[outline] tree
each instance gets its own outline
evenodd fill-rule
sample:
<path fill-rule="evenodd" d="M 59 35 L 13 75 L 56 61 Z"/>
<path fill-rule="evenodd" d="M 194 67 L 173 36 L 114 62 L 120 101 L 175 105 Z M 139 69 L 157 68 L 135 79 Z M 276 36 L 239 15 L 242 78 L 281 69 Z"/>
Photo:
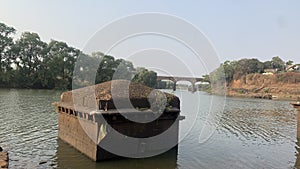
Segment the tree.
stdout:
<path fill-rule="evenodd" d="M 165 81 L 158 80 L 156 86 L 157 89 L 166 89 L 167 87 L 167 82 Z"/>
<path fill-rule="evenodd" d="M 11 59 L 10 56 L 11 49 L 14 43 L 13 42 L 13 37 L 12 39 L 11 35 L 15 34 L 15 29 L 4 24 L 5 23 L 0 23 L 0 84 L 4 85 L 4 83 L 8 84 L 10 79 L 12 75 Z"/>
<path fill-rule="evenodd" d="M 202 78 L 203 78 L 203 82 L 205 82 L 210 83 L 210 79 L 209 75 L 203 75 Z"/>
<path fill-rule="evenodd" d="M 278 69 L 280 71 L 285 70 L 285 62 L 278 56 L 274 57 L 273 57 L 271 61 L 272 61 L 273 65 L 273 67 L 274 69 Z"/>
<path fill-rule="evenodd" d="M 290 66 L 291 64 L 292 66 L 294 62 L 290 60 L 286 62 L 286 65 Z"/>
<path fill-rule="evenodd" d="M 80 51 L 79 50 L 72 47 L 69 47 L 66 43 L 53 40 L 51 40 L 51 41 L 47 47 L 47 56 L 45 59 L 44 63 L 45 67 L 44 71 L 46 78 L 47 79 L 45 83 L 48 84 L 49 89 L 50 88 L 65 89 L 71 89 L 71 88 L 73 73 L 75 62 L 78 57 L 80 53 Z"/>
<path fill-rule="evenodd" d="M 274 66 L 272 61 L 267 61 L 263 63 L 264 67 L 264 69 L 274 69 Z"/>
<path fill-rule="evenodd" d="M 75 74 L 73 74 L 73 85 L 72 83 L 73 88 L 78 88 L 88 86 L 95 84 L 95 80 L 97 72 L 99 59 L 97 56 L 93 57 L 89 55 L 82 53 L 81 53 L 76 62 L 76 67 L 74 67 L 74 70 Z"/>
<path fill-rule="evenodd" d="M 97 71 L 95 83 L 100 83 L 112 80 L 112 78 L 114 74 L 116 67 L 116 65 L 114 57 L 109 55 L 104 55 L 99 57 L 99 54 L 95 53 L 93 53 L 92 56 L 100 59 L 100 63 Z"/>
<path fill-rule="evenodd" d="M 228 84 L 234 80 L 234 79 L 238 79 L 248 74 L 255 73 L 262 73 L 264 70 L 264 63 L 261 62 L 257 59 L 253 58 L 251 59 L 242 59 L 238 61 L 226 61 L 222 64 L 221 64 L 219 68 L 218 68 L 210 74 L 210 79 L 212 83 L 216 83 L 217 82 L 222 83 L 222 81 L 227 80 L 225 81 L 229 83 Z"/>
<path fill-rule="evenodd" d="M 132 62 L 127 61 L 123 59 L 118 59 L 115 61 L 116 69 L 114 73 L 113 79 L 115 80 L 116 79 L 120 79 L 131 80 L 131 79 L 133 75 L 133 71 L 135 70 L 133 65 Z"/>
<path fill-rule="evenodd" d="M 94 82 L 99 83 L 115 79 L 124 79 L 131 80 L 134 73 L 138 72 L 134 77 L 135 81 L 140 82 L 155 88 L 157 76 L 155 72 L 142 68 L 136 71 L 132 63 L 123 59 L 116 59 L 112 56 L 99 52 L 94 53 L 91 55 L 84 54 L 79 50 L 69 46 L 66 43 L 53 40 L 48 44 L 42 41 L 37 33 L 24 32 L 18 40 L 14 41 L 12 37 L 16 30 L 12 27 L 7 26 L 0 22 L 0 87 L 36 88 L 59 89 L 71 89 L 73 80 L 76 82 L 75 87 L 80 87 L 94 84 Z M 76 72 L 75 76 L 72 72 Z M 94 79 L 93 75 L 97 75 Z M 75 62 L 76 64 L 76 71 L 75 68 Z"/>
<path fill-rule="evenodd" d="M 258 59 L 252 58 L 254 59 L 248 59 L 246 62 L 246 66 L 245 64 L 247 71 L 248 74 L 255 73 L 263 73 L 264 71 L 264 66 L 262 62 L 261 63 Z"/>
<path fill-rule="evenodd" d="M 221 64 L 218 68 L 209 74 L 209 79 L 211 84 L 222 84 L 222 86 L 225 82 L 226 76 L 224 70 L 223 64 Z"/>
<path fill-rule="evenodd" d="M 229 82 L 233 80 L 233 76 L 235 72 L 236 66 L 236 62 L 225 61 L 223 65 L 222 63 L 223 70 L 224 68 L 225 78 L 228 83 Z"/>
<path fill-rule="evenodd" d="M 154 88 L 156 87 L 157 79 L 157 73 L 153 71 L 150 71 L 144 68 L 137 68 L 136 71 L 137 72 L 132 81 L 134 82 L 141 83 L 150 87 Z"/>
<path fill-rule="evenodd" d="M 47 45 L 46 43 L 42 42 L 38 34 L 34 33 L 26 32 L 22 34 L 20 39 L 16 42 L 15 46 L 14 55 L 14 62 L 17 66 L 17 78 L 18 84 L 22 87 L 28 88 L 31 87 L 36 88 L 40 88 L 41 86 L 38 72 L 42 69 L 42 64 L 41 64 L 45 56 L 45 48 Z"/>

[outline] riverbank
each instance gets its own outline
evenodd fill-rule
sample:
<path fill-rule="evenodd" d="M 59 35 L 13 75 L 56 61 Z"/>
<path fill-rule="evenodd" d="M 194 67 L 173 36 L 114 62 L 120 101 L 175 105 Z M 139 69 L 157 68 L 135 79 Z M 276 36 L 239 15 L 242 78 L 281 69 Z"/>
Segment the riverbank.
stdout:
<path fill-rule="evenodd" d="M 289 101 L 295 101 L 297 100 L 297 96 L 293 95 L 294 96 L 288 95 L 279 95 L 281 96 L 268 94 L 266 95 L 260 94 L 254 95 L 256 94 L 241 94 L 235 93 L 233 94 L 228 94 L 225 96 L 230 97 L 243 98 L 247 98 L 264 99 L 274 100 Z"/>
<path fill-rule="evenodd" d="M 289 100 L 296 100 L 300 95 L 300 73 L 290 72 L 286 72 L 288 73 L 283 73 L 271 75 L 253 74 L 246 75 L 236 80 L 234 80 L 229 84 L 227 86 L 227 96 L 236 97 L 262 98 L 268 99 Z"/>
<path fill-rule="evenodd" d="M 4 151 L 3 150 L 0 146 L 0 168 L 3 169 L 7 169 L 9 164 L 9 161 L 8 152 Z"/>

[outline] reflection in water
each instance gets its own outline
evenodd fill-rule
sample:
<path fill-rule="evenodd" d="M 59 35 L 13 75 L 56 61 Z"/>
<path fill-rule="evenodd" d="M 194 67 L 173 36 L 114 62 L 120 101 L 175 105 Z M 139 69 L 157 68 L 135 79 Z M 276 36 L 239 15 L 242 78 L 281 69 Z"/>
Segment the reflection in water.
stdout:
<path fill-rule="evenodd" d="M 86 168 L 91 169 L 132 169 L 136 168 L 141 169 L 173 169 L 177 168 L 177 152 L 175 148 L 159 156 L 143 159 L 125 159 L 113 160 L 96 163 L 91 160 L 84 155 L 80 153 L 69 145 L 62 141 L 63 140 L 58 139 L 57 159 L 57 163 L 60 169 L 61 168 L 82 169 Z"/>

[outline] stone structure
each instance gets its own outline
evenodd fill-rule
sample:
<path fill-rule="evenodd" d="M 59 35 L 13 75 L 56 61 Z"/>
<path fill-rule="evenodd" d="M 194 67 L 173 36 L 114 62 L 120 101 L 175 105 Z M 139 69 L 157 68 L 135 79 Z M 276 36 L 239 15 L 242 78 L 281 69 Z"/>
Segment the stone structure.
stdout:
<path fill-rule="evenodd" d="M 293 167 L 298 168 L 300 167 L 300 142 L 299 143 L 300 139 L 300 99 L 298 96 L 298 101 L 296 102 L 292 102 L 291 105 L 295 108 L 297 109 L 297 140 L 296 144 L 299 146 L 295 146 L 297 152 L 296 157 L 297 158 L 295 164 L 295 166 Z"/>
<path fill-rule="evenodd" d="M 187 77 L 183 77 L 169 76 L 157 76 L 157 80 L 169 80 L 173 82 L 173 91 L 176 91 L 176 83 L 179 81 L 188 81 L 192 84 L 191 89 L 192 92 L 195 92 L 196 91 L 195 84 L 197 82 L 204 82 L 203 80 L 205 79 L 201 78 Z"/>
<path fill-rule="evenodd" d="M 135 157 L 140 157 L 156 155 L 159 152 L 164 152 L 172 148 L 177 150 L 178 136 L 179 120 L 183 119 L 180 115 L 180 104 L 179 100 L 176 96 L 158 91 L 143 85 L 123 80 L 116 80 L 63 93 L 60 101 L 54 104 L 57 108 L 58 113 L 59 127 L 58 133 L 60 138 L 93 160 L 98 161 L 104 160 L 120 156 Z M 160 95 L 165 95 L 166 105 L 161 112 L 154 105 L 160 104 Z M 155 104 L 151 105 L 149 96 L 154 93 Z M 148 122 L 137 122 L 132 119 L 143 119 Z M 156 139 L 151 139 L 158 135 L 161 136 Z M 133 141 L 129 139 L 134 137 Z M 118 150 L 123 153 L 118 153 Z M 111 148 L 112 150 L 106 151 Z M 128 96 L 126 99 L 126 93 Z"/>
<path fill-rule="evenodd" d="M 291 105 L 295 108 L 296 108 L 298 112 L 297 115 L 297 139 L 300 139 L 300 100 L 296 101 L 298 102 L 292 102 Z"/>

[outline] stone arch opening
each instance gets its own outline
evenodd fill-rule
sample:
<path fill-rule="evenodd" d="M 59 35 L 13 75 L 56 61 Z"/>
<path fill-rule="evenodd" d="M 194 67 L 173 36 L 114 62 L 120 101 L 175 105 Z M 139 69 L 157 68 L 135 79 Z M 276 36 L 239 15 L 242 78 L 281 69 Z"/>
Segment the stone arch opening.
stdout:
<path fill-rule="evenodd" d="M 206 82 L 198 81 L 196 83 L 195 81 L 195 86 L 196 90 L 201 91 L 208 91 L 210 87 L 210 83 Z"/>
<path fill-rule="evenodd" d="M 176 81 L 176 90 L 192 90 L 189 88 L 191 88 L 193 84 L 192 83 L 191 81 L 185 80 L 180 80 Z"/>
<path fill-rule="evenodd" d="M 169 79 L 162 79 L 157 81 L 157 85 L 156 88 L 159 89 L 173 89 L 174 83 L 174 81 Z"/>

